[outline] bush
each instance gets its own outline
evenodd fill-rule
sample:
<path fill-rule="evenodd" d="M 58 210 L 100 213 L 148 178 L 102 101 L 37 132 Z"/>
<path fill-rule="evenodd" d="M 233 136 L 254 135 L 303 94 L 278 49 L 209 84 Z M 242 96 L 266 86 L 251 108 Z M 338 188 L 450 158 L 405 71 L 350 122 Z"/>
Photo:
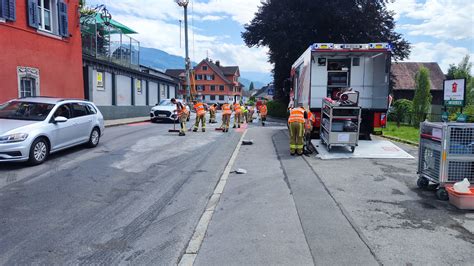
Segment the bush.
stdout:
<path fill-rule="evenodd" d="M 432 96 L 430 93 L 430 74 L 428 69 L 422 66 L 415 76 L 415 80 L 416 88 L 415 93 L 413 101 L 413 113 L 414 113 L 412 121 L 414 126 L 418 127 L 420 123 L 425 120 L 430 108 L 431 104 Z"/>
<path fill-rule="evenodd" d="M 411 114 L 413 110 L 413 105 L 412 101 L 405 99 L 399 99 L 394 102 L 392 110 L 389 114 L 389 118 L 391 121 L 395 121 L 397 123 L 397 127 L 400 127 L 401 122 L 402 123 L 410 123 L 411 121 Z"/>
<path fill-rule="evenodd" d="M 288 111 L 287 106 L 280 102 L 276 101 L 268 101 L 267 103 L 268 115 L 273 117 L 284 118 L 288 118 Z"/>

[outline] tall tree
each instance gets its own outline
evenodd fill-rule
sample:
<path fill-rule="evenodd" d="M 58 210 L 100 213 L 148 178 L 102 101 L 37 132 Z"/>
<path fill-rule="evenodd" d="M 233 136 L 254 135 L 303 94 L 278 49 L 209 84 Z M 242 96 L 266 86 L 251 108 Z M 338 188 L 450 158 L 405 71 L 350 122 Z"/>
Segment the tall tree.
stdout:
<path fill-rule="evenodd" d="M 254 84 L 252 81 L 249 86 L 249 91 L 255 90 L 254 89 Z"/>
<path fill-rule="evenodd" d="M 430 111 L 432 96 L 430 92 L 430 82 L 429 71 L 426 67 L 421 67 L 417 73 L 415 77 L 415 87 L 416 85 L 415 93 L 413 101 L 413 110 L 414 114 L 413 121 L 415 127 L 418 127 L 420 122 L 425 120 L 429 111 Z"/>
<path fill-rule="evenodd" d="M 466 79 L 466 85 L 467 105 L 474 105 L 474 79 L 471 75 L 472 66 L 472 62 L 470 62 L 470 56 L 466 55 L 457 66 L 453 64 L 451 64 L 448 70 L 447 77 L 447 79 Z"/>
<path fill-rule="evenodd" d="M 329 1 L 323 0 L 265 0 L 250 24 L 245 25 L 245 31 L 241 34 L 248 47 L 261 46 L 269 47 L 269 62 L 274 64 L 273 72 L 275 88 L 275 98 L 284 101 L 288 101 L 288 90 L 284 90 L 284 80 L 289 77 L 292 63 L 314 42 L 351 43 L 388 42 L 393 45 L 395 59 L 399 60 L 409 57 L 409 43 L 398 33 L 394 31 L 395 25 L 392 12 L 388 11 L 386 7 L 387 0 L 333 0 Z"/>

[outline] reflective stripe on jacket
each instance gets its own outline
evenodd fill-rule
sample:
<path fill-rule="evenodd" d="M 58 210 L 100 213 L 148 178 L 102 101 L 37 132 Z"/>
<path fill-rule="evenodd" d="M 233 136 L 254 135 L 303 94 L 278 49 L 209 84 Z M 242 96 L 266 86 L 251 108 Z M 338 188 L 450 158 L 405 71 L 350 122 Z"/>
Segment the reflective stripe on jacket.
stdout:
<path fill-rule="evenodd" d="M 230 105 L 231 104 L 223 104 L 222 106 L 223 114 L 226 115 L 231 115 L 232 111 Z"/>
<path fill-rule="evenodd" d="M 205 115 L 206 111 L 205 110 L 204 104 L 199 102 L 194 105 L 194 109 L 195 109 L 198 116 L 200 116 Z"/>
<path fill-rule="evenodd" d="M 288 123 L 295 123 L 293 122 L 299 123 L 303 123 L 304 125 L 305 121 L 304 114 L 305 110 L 302 108 L 293 108 L 295 109 L 291 109 L 289 118 L 288 119 Z"/>

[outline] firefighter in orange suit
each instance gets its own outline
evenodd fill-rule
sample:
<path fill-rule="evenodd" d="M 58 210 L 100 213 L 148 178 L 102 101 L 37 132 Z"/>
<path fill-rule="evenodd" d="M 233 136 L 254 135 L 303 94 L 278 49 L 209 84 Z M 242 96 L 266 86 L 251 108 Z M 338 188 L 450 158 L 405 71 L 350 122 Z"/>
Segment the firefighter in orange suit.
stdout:
<path fill-rule="evenodd" d="M 307 112 L 307 118 L 305 124 L 305 144 L 307 149 L 309 150 L 309 145 L 311 141 L 311 135 L 313 130 L 313 126 L 316 120 L 316 118 L 314 114 L 308 109 Z"/>
<path fill-rule="evenodd" d="M 230 121 L 230 119 L 232 112 L 230 104 L 226 103 L 222 105 L 222 123 L 221 127 L 223 130 L 223 132 L 228 132 Z"/>
<path fill-rule="evenodd" d="M 268 109 L 267 111 L 266 101 L 264 101 L 260 107 L 260 115 L 262 123 L 262 126 L 265 126 L 266 116 L 267 118 Z"/>
<path fill-rule="evenodd" d="M 199 127 L 199 122 L 201 122 L 202 132 L 205 132 L 206 124 L 205 118 L 206 112 L 204 104 L 202 102 L 194 101 L 193 100 L 194 106 L 194 108 L 196 112 L 196 120 L 193 131 L 196 133 Z"/>
<path fill-rule="evenodd" d="M 288 120 L 289 129 L 290 133 L 290 154 L 294 156 L 296 152 L 299 156 L 303 154 L 304 142 L 304 138 L 305 124 L 307 117 L 307 113 L 305 109 L 301 107 L 297 107 L 290 110 L 290 114 Z"/>
<path fill-rule="evenodd" d="M 237 128 L 236 127 L 240 128 L 241 120 L 241 114 L 242 112 L 240 104 L 238 102 L 234 102 L 233 106 L 234 112 L 234 123 L 233 128 Z"/>
<path fill-rule="evenodd" d="M 181 128 L 179 134 L 179 136 L 185 136 L 186 128 L 186 124 L 189 113 L 186 107 L 183 103 L 176 101 L 177 100 L 173 98 L 172 100 L 171 98 L 171 102 L 177 106 L 177 107 L 176 111 L 179 118 Z"/>
<path fill-rule="evenodd" d="M 210 118 L 209 123 L 216 123 L 216 116 L 217 104 L 214 104 L 209 107 Z"/>

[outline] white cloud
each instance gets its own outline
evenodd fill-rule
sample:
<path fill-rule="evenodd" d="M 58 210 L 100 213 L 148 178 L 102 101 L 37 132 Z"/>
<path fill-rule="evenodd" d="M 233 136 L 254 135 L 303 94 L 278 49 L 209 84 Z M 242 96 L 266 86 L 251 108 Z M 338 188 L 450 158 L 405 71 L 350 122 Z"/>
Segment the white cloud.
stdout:
<path fill-rule="evenodd" d="M 226 18 L 225 16 L 219 16 L 207 15 L 201 18 L 202 21 L 215 21 L 222 20 Z"/>
<path fill-rule="evenodd" d="M 398 14 L 394 17 L 398 20 L 401 16 L 420 21 L 419 23 L 410 23 L 400 24 L 399 28 L 407 31 L 408 34 L 414 36 L 430 36 L 436 38 L 450 40 L 472 39 L 474 36 L 474 1 L 458 0 L 428 0 L 424 3 L 418 3 L 414 0 L 396 0 L 388 5 L 389 9 L 394 11 Z"/>
<path fill-rule="evenodd" d="M 441 42 L 437 44 L 426 42 L 421 42 L 412 44 L 412 49 L 410 57 L 407 61 L 418 62 L 437 62 L 440 66 L 444 73 L 447 73 L 450 64 L 458 64 L 462 59 L 466 55 L 470 54 L 472 62 L 474 59 L 474 54 L 465 47 L 456 47 L 449 44 L 445 42 Z"/>
<path fill-rule="evenodd" d="M 234 20 L 243 25 L 250 22 L 254 15 L 258 10 L 258 8 L 261 4 L 259 0 L 210 0 L 206 3 L 202 2 L 196 2 L 193 7 L 194 11 L 198 13 L 205 14 L 209 14 L 222 13 L 227 14 Z"/>

